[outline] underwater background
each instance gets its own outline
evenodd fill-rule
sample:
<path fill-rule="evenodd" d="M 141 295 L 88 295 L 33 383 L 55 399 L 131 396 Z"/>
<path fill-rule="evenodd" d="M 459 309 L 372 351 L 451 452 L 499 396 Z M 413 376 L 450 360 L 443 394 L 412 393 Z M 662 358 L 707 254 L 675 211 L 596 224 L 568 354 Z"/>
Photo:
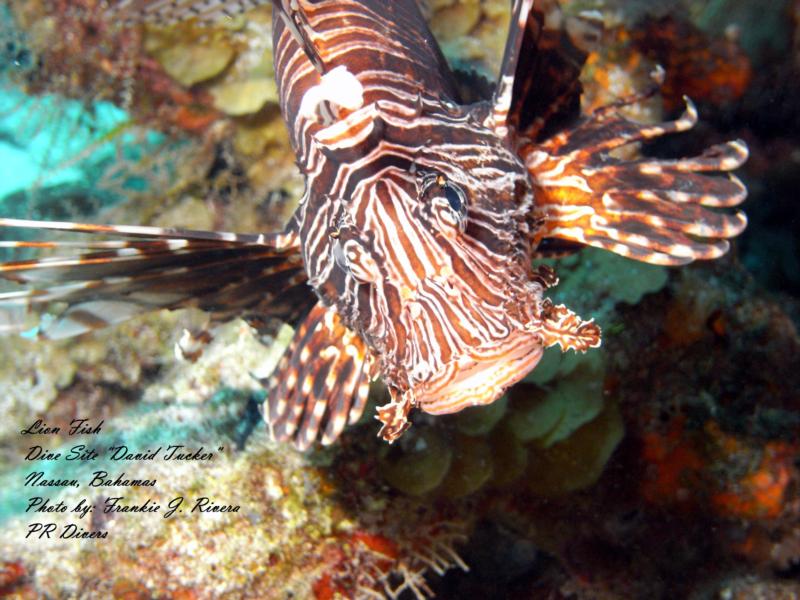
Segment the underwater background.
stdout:
<path fill-rule="evenodd" d="M 800 598 L 800 128 L 800 0 L 563 0 L 563 18 L 577 26 L 588 15 L 604 24 L 582 74 L 586 111 L 647 87 L 653 66 L 662 65 L 667 77 L 659 96 L 626 109 L 635 120 L 654 122 L 680 114 L 687 94 L 698 106 L 701 122 L 690 132 L 642 148 L 644 154 L 685 156 L 722 141 L 742 137 L 750 148 L 750 160 L 736 173 L 748 186 L 748 227 L 723 259 L 673 269 L 642 264 L 592 249 L 554 262 L 561 280 L 552 297 L 602 325 L 603 346 L 584 355 L 550 350 L 536 370 L 497 403 L 446 417 L 415 416 L 413 426 L 392 448 L 379 440 L 372 409 L 334 445 L 304 453 L 270 440 L 258 409 L 265 395 L 257 378 L 270 374 L 292 336 L 288 326 L 262 337 L 240 320 L 213 327 L 201 312 L 185 311 L 154 313 L 73 340 L 35 340 L 37 315 L 23 334 L 0 340 L 0 597 L 160 599 L 253 598 L 394 598 L 701 599 Z M 134 224 L 244 232 L 276 232 L 289 217 L 303 188 L 277 106 L 271 47 L 271 9 L 264 5 L 232 18 L 128 25 L 101 0 L 22 0 L 0 3 L 0 217 Z M 427 0 L 422 6 L 452 66 L 494 78 L 506 39 L 508 0 Z M 97 472 L 154 485 L 57 487 L 33 492 L 27 477 L 89 482 Z M 38 521 L 109 534 L 105 537 L 44 538 L 30 535 L 30 524 Z M 160 512 L 104 512 L 101 507 L 113 496 Z M 161 448 L 159 459 L 114 460 L 110 446 L 142 454 Z M 70 508 L 63 513 L 31 510 L 33 494 Z M 170 445 L 211 457 L 161 461 Z M 98 433 L 69 435 L 74 418 L 102 425 Z M 94 460 L 67 460 L 76 444 L 100 455 Z M 32 445 L 62 456 L 50 460 L 28 459 Z M 22 435 L 38 420 L 60 432 Z M 164 518 L 167 505 L 184 497 L 185 512 Z M 32 257 L 16 249 L 0 248 L 3 261 Z M 202 497 L 221 510 L 188 510 Z M 375 383 L 371 401 L 382 404 L 385 391 Z M 84 514 L 71 510 L 82 502 L 95 508 Z M 19 288 L 3 281 L 0 293 Z"/>

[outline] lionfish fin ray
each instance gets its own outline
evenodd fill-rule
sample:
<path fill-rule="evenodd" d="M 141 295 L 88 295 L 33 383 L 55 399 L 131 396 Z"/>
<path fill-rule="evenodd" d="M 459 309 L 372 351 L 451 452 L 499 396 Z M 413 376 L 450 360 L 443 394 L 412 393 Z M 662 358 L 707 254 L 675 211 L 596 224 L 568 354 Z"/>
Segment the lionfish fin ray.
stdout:
<path fill-rule="evenodd" d="M 226 18 L 232 18 L 258 7 L 272 4 L 275 11 L 283 20 L 318 72 L 324 73 L 323 61 L 309 34 L 309 28 L 299 7 L 293 7 L 291 0 L 121 0 L 109 6 L 106 12 L 107 17 L 120 17 L 124 24 L 151 23 L 159 25 L 171 25 L 187 21 L 196 21 L 202 25 L 212 24 Z"/>
<path fill-rule="evenodd" d="M 533 0 L 513 0 L 509 30 L 499 75 L 492 99 L 492 110 L 486 123 L 504 138 L 508 133 L 508 117 L 512 102 L 515 77 L 521 49 L 529 14 L 533 4 Z"/>
<path fill-rule="evenodd" d="M 140 23 L 151 23 L 161 25 L 169 25 L 185 21 L 194 20 L 204 24 L 217 22 L 225 18 L 231 18 L 257 7 L 269 4 L 272 0 L 120 0 L 115 3 L 111 3 L 106 10 L 107 17 L 120 17 L 125 25 Z"/>
<path fill-rule="evenodd" d="M 366 403 L 369 386 L 369 361 L 366 346 L 359 336 L 344 326 L 335 308 L 317 303 L 298 327 L 290 344 L 271 377 L 264 382 L 267 389 L 267 398 L 264 405 L 264 414 L 273 438 L 280 442 L 292 441 L 298 450 L 305 451 L 318 439 L 324 446 L 333 443 L 339 436 L 347 424 L 353 424 L 361 417 Z"/>
<path fill-rule="evenodd" d="M 301 7 L 297 6 L 296 3 L 289 0 L 271 0 L 275 11 L 281 18 L 295 40 L 303 50 L 306 56 L 319 74 L 324 74 L 326 71 L 323 60 L 311 36 L 312 30 L 306 19 Z"/>
<path fill-rule="evenodd" d="M 118 323 L 151 310 L 196 307 L 208 312 L 218 320 L 241 316 L 254 322 L 272 317 L 292 321 L 309 305 L 310 294 L 294 234 L 244 235 L 206 231 L 0 219 L 1 228 L 37 228 L 106 235 L 129 239 L 94 242 L 7 242 L 4 246 L 15 248 L 49 248 L 61 252 L 79 250 L 76 254 L 0 263 L 0 278 L 27 285 L 29 289 L 0 293 L 0 313 L 4 331 L 22 330 L 27 311 L 59 302 L 61 306 L 51 318 L 43 320 L 37 331 L 38 337 L 53 338 L 69 337 Z"/>
<path fill-rule="evenodd" d="M 614 111 L 602 110 L 578 122 L 575 126 L 543 142 L 523 147 L 522 154 L 533 180 L 536 203 L 532 217 L 538 225 L 535 242 L 554 239 L 602 248 L 639 261 L 663 265 L 676 265 L 722 256 L 729 248 L 728 239 L 740 234 L 747 224 L 743 212 L 726 212 L 715 209 L 736 206 L 746 198 L 746 189 L 739 179 L 728 173 L 742 165 L 747 157 L 747 147 L 741 139 L 713 146 L 698 156 L 673 160 L 646 158 L 620 159 L 609 152 L 631 143 L 653 139 L 669 133 L 684 131 L 692 127 L 698 118 L 693 106 L 688 100 L 685 114 L 674 121 L 653 125 L 634 123 Z"/>

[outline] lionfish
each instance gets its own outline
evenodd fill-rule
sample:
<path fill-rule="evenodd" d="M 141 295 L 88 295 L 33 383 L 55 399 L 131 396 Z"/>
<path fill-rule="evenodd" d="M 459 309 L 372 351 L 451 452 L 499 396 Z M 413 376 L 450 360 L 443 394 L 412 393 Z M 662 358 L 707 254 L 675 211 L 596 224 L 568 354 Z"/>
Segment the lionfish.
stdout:
<path fill-rule="evenodd" d="M 544 296 L 558 280 L 552 268 L 533 266 L 533 260 L 589 245 L 652 264 L 679 265 L 723 255 L 746 224 L 744 213 L 715 210 L 741 204 L 747 189 L 731 172 L 745 162 L 748 150 L 742 140 L 719 144 L 694 157 L 671 160 L 620 157 L 619 147 L 690 129 L 698 118 L 691 101 L 677 120 L 654 125 L 637 124 L 619 113 L 630 98 L 583 115 L 579 74 L 586 55 L 549 16 L 558 6 L 533 7 L 533 0 L 513 0 L 507 43 L 497 84 L 483 96 L 451 71 L 415 0 L 272 0 L 274 61 L 281 108 L 305 183 L 304 195 L 284 231 L 254 235 L 146 227 L 0 219 L 3 227 L 30 227 L 117 236 L 116 242 L 9 242 L 12 247 L 82 248 L 80 255 L 0 264 L 0 276 L 38 287 L 0 295 L 0 306 L 9 315 L 58 301 L 67 307 L 38 333 L 47 339 L 73 336 L 159 308 L 199 307 L 218 319 L 239 316 L 256 325 L 276 317 L 295 326 L 294 337 L 267 385 L 264 416 L 274 437 L 304 450 L 317 441 L 328 445 L 363 414 L 370 380 L 382 376 L 391 400 L 377 409 L 381 437 L 391 443 L 407 429 L 412 408 L 436 415 L 491 403 L 536 366 L 547 346 L 584 351 L 600 344 L 600 328 Z M 263 1 L 126 0 L 119 5 L 150 19 L 242 10 Z"/>

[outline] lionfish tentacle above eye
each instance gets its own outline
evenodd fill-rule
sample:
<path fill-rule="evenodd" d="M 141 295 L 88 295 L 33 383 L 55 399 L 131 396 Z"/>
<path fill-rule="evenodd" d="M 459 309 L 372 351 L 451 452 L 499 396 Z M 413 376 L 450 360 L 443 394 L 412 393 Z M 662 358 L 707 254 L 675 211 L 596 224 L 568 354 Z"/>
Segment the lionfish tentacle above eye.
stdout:
<path fill-rule="evenodd" d="M 24 314 L 31 308 L 58 302 L 66 305 L 54 320 L 41 324 L 37 332 L 40 337 L 53 338 L 70 337 L 126 320 L 138 314 L 161 308 L 199 307 L 218 319 L 226 319 L 237 316 L 259 320 L 267 316 L 296 322 L 310 307 L 312 298 L 294 234 L 253 235 L 133 226 L 120 226 L 0 219 L 0 228 L 33 228 L 115 236 L 124 240 L 75 242 L 2 242 L 5 248 L 47 248 L 71 253 L 42 259 L 13 261 L 0 264 L 0 277 L 35 288 L 0 294 L 0 313 L 4 314 L 5 329 L 9 332 L 23 328 Z"/>

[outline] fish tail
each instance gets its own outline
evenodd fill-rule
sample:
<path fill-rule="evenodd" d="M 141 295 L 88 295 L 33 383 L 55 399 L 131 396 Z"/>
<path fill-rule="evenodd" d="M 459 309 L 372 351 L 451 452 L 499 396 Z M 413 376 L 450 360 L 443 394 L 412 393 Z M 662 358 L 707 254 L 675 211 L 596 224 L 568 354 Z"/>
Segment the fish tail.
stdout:
<path fill-rule="evenodd" d="M 736 176 L 729 173 L 743 164 L 748 156 L 747 145 L 740 140 L 714 145 L 698 156 L 671 160 L 642 157 L 631 159 L 620 158 L 613 151 L 624 146 L 691 129 L 697 121 L 697 111 L 687 98 L 686 110 L 677 120 L 653 125 L 636 123 L 620 115 L 616 107 L 601 109 L 579 121 L 569 129 L 540 143 L 530 144 L 520 150 L 533 179 L 535 198 L 534 220 L 537 225 L 534 242 L 547 246 L 548 242 L 575 243 L 602 248 L 639 261 L 663 265 L 681 265 L 700 259 L 713 259 L 725 254 L 729 248 L 729 239 L 743 232 L 747 221 L 743 212 L 723 210 L 738 205 L 746 198 L 746 188 Z"/>
<path fill-rule="evenodd" d="M 45 308 L 53 312 L 33 330 L 37 337 L 54 339 L 71 337 L 121 322 L 140 314 L 162 308 L 198 307 L 220 320 L 240 316 L 255 322 L 271 317 L 293 322 L 303 316 L 313 303 L 300 256 L 291 234 L 252 235 L 159 228 L 0 219 L 0 231 L 14 231 L 19 229 L 56 230 L 109 236 L 115 239 L 99 241 L 94 237 L 80 241 L 2 241 L 1 247 L 54 251 L 54 256 L 0 263 L 0 277 L 24 285 L 25 289 L 0 293 L 0 333 L 12 333 L 26 329 L 27 314 Z"/>

